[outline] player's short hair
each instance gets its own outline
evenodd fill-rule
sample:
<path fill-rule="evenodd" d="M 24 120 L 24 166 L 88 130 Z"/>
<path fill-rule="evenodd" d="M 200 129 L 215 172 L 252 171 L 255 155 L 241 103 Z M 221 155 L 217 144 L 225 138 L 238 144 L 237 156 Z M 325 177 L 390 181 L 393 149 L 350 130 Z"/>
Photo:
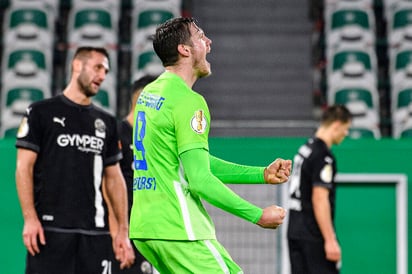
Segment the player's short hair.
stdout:
<path fill-rule="evenodd" d="M 323 113 L 321 117 L 321 123 L 327 125 L 328 125 L 336 121 L 339 121 L 343 123 L 346 123 L 351 121 L 353 117 L 352 115 L 346 106 L 342 105 L 338 104 L 340 105 L 333 105 L 326 108 Z"/>
<path fill-rule="evenodd" d="M 75 59 L 79 59 L 83 61 L 89 58 L 90 58 L 91 52 L 97 52 L 103 54 L 108 60 L 110 63 L 110 60 L 108 52 L 105 48 L 101 47 L 82 46 L 82 47 L 77 48 L 73 56 L 73 60 Z"/>
<path fill-rule="evenodd" d="M 170 19 L 157 27 L 156 31 L 153 37 L 153 46 L 154 50 L 162 62 L 164 67 L 174 65 L 178 60 L 179 55 L 177 49 L 179 44 L 192 45 L 190 27 L 191 24 L 195 22 L 195 18 L 183 17 L 179 17 Z"/>

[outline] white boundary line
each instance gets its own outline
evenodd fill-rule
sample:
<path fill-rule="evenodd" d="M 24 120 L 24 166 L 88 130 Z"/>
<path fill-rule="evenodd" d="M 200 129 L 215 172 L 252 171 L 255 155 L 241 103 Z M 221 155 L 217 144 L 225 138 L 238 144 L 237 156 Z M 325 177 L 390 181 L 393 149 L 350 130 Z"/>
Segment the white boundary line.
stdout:
<path fill-rule="evenodd" d="M 404 174 L 391 174 L 369 173 L 338 173 L 336 177 L 336 183 L 369 183 L 374 184 L 379 183 L 390 184 L 394 183 L 396 188 L 396 231 L 397 233 L 396 238 L 397 260 L 396 264 L 397 270 L 397 274 L 408 274 L 408 207 L 407 176 Z M 286 235 L 287 227 L 282 227 L 281 236 L 281 264 L 279 268 L 281 274 L 289 274 L 290 270 Z M 288 200 L 288 189 L 283 187 L 283 198 Z M 289 220 L 285 220 L 286 224 Z"/>

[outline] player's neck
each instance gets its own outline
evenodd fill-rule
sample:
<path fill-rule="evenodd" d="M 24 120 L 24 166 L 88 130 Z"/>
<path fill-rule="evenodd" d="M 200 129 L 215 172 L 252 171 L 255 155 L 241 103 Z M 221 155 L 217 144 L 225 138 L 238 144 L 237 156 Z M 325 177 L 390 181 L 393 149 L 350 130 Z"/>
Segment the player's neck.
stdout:
<path fill-rule="evenodd" d="M 186 83 L 191 89 L 192 87 L 198 78 L 194 75 L 193 71 L 191 66 L 179 65 L 178 63 L 178 65 L 166 67 L 166 71 L 173 73 L 177 75 L 184 80 L 185 84 Z"/>
<path fill-rule="evenodd" d="M 332 136 L 330 132 L 329 133 L 330 128 L 328 128 L 320 127 L 316 132 L 315 136 L 320 139 L 324 142 L 325 142 L 328 147 L 331 148 L 332 146 Z"/>
<path fill-rule="evenodd" d="M 64 96 L 65 96 L 70 100 L 77 104 L 82 105 L 90 105 L 91 103 L 91 99 L 92 98 L 88 97 L 81 92 L 80 92 L 78 88 L 75 87 L 71 84 L 69 84 L 63 91 Z"/>

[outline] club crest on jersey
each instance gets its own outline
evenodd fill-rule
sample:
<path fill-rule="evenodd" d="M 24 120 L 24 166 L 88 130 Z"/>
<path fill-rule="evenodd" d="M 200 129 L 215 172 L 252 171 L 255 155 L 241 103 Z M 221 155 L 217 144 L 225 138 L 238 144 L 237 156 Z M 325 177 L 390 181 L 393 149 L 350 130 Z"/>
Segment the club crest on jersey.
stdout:
<path fill-rule="evenodd" d="M 330 164 L 326 164 L 321 171 L 320 176 L 320 177 L 323 181 L 323 182 L 327 183 L 331 183 L 332 182 L 333 172 L 332 165 Z"/>
<path fill-rule="evenodd" d="M 101 119 L 96 119 L 94 124 L 95 126 L 95 133 L 96 137 L 105 138 L 106 128 L 106 126 L 103 120 Z"/>
<path fill-rule="evenodd" d="M 195 111 L 194 115 L 191 120 L 191 127 L 196 133 L 201 134 L 205 132 L 207 126 L 207 122 L 205 117 L 204 114 L 203 110 L 198 110 L 196 111 Z"/>
<path fill-rule="evenodd" d="M 27 136 L 27 135 L 29 131 L 29 126 L 27 120 L 28 120 L 27 117 L 23 117 L 18 129 L 17 134 L 17 138 L 21 138 Z"/>

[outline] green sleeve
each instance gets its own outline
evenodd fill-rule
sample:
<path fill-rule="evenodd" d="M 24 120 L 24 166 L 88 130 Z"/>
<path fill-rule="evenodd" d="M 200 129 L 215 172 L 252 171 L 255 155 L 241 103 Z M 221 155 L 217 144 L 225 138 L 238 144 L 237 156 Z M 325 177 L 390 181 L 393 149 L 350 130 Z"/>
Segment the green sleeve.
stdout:
<path fill-rule="evenodd" d="M 208 150 L 203 149 L 193 149 L 185 152 L 180 155 L 185 174 L 189 183 L 189 188 L 192 195 L 196 195 L 203 199 L 212 205 L 230 213 L 253 223 L 258 222 L 263 212 L 263 210 L 240 197 L 220 181 L 217 177 L 213 175 L 210 169 L 210 163 Z"/>
<path fill-rule="evenodd" d="M 264 171 L 265 167 L 251 166 L 241 165 L 226 161 L 210 155 L 210 165 L 212 173 L 217 177 L 224 183 L 243 184 L 261 184 L 265 183 L 264 176 Z"/>

